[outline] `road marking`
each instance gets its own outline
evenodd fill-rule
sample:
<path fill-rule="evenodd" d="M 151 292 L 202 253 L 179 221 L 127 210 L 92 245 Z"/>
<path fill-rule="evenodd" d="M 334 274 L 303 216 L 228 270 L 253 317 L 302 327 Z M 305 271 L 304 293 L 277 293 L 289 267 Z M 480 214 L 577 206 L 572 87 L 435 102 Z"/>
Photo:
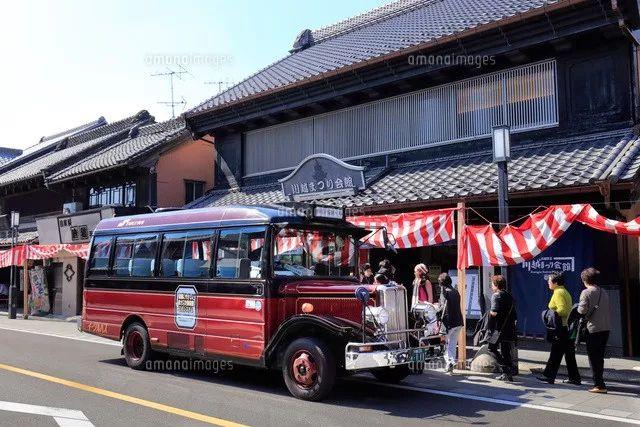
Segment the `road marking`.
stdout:
<path fill-rule="evenodd" d="M 584 412 L 568 409 L 514 401 L 467 394 L 455 392 L 397 384 L 388 384 L 360 379 L 348 379 L 348 381 L 359 382 L 379 385 L 387 387 L 415 391 L 423 393 L 464 399 L 524 408 L 560 413 L 570 415 L 585 417 L 631 424 L 640 425 L 640 420 L 637 420 L 602 414 Z"/>
<path fill-rule="evenodd" d="M 52 417 L 60 427 L 94 427 L 82 411 L 61 408 L 41 406 L 20 403 L 14 402 L 0 401 L 0 411 L 7 411 L 35 415 L 42 415 Z"/>
<path fill-rule="evenodd" d="M 13 328 L 2 326 L 0 326 L 0 330 L 5 330 L 19 332 L 27 333 L 46 336 L 73 340 L 86 342 L 113 346 L 122 347 L 122 343 L 118 341 L 114 341 L 108 340 L 103 341 L 98 339 L 94 339 L 87 337 L 77 337 L 58 334 L 48 333 L 17 328 Z"/>
<path fill-rule="evenodd" d="M 631 424 L 640 425 L 640 420 L 636 420 L 601 414 L 584 412 L 567 409 L 486 397 L 426 388 L 395 384 L 388 384 L 358 379 L 347 379 L 348 381 L 372 383 L 383 386 L 421 392 L 428 394 L 432 394 L 505 405 L 546 411 L 619 422 Z M 141 399 L 85 385 L 35 372 L 28 371 L 6 365 L 0 364 L 0 368 L 28 375 L 95 393 L 138 404 L 163 411 L 177 414 L 188 418 L 192 418 L 182 413 L 189 413 L 199 417 L 204 417 L 222 422 L 227 424 L 218 424 L 217 422 L 203 421 L 213 424 L 224 426 L 243 426 L 236 423 L 204 415 Z M 121 342 L 98 341 L 86 338 L 61 335 L 0 326 L 0 330 L 21 332 L 99 344 L 121 347 Z M 640 369 L 640 367 L 634 367 L 634 369 Z M 171 412 L 175 410 L 181 413 Z M 140 402 L 148 403 L 148 405 Z"/>
<path fill-rule="evenodd" d="M 77 389 L 87 392 L 139 405 L 145 407 L 173 414 L 187 418 L 204 422 L 222 427 L 247 427 L 242 424 L 174 407 L 107 390 L 60 378 L 37 372 L 24 369 L 0 363 L 0 369 L 32 377 Z"/>

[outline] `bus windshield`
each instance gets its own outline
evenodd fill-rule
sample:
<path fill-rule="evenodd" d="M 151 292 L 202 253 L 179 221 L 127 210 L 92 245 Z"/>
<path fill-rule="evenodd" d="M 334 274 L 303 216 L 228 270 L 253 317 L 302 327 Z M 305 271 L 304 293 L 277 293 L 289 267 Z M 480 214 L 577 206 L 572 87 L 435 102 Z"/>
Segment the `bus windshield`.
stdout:
<path fill-rule="evenodd" d="M 354 238 L 349 234 L 338 232 L 292 228 L 282 228 L 274 239 L 273 262 L 275 276 L 288 276 L 343 277 L 356 276 L 356 253 L 357 249 Z"/>

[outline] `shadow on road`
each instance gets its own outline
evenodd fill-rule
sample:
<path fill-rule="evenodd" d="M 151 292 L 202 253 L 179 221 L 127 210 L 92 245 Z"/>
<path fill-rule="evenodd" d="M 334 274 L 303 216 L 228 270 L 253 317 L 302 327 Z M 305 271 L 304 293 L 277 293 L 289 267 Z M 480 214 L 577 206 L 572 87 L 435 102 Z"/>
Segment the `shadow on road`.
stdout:
<path fill-rule="evenodd" d="M 332 394 L 324 402 L 312 403 L 299 401 L 289 395 L 280 372 L 240 366 L 234 366 L 231 370 L 221 371 L 217 373 L 200 370 L 168 370 L 147 372 L 143 374 L 174 376 L 201 382 L 235 387 L 287 398 L 294 405 L 324 405 L 329 412 L 332 406 L 337 406 L 362 410 L 375 410 L 385 415 L 414 420 L 433 420 L 446 421 L 449 417 L 457 422 L 480 425 L 489 423 L 483 420 L 487 413 L 510 411 L 514 407 L 487 402 L 464 400 L 458 398 L 424 393 L 386 386 L 364 376 L 354 376 L 338 380 Z M 435 372 L 427 371 L 424 375 L 432 378 L 436 389 L 441 377 L 447 380 L 450 388 L 460 392 L 452 382 L 457 383 L 466 377 L 461 375 L 452 377 Z M 128 369 L 123 358 L 101 360 L 102 363 L 119 366 Z M 495 389 L 489 393 L 495 395 L 505 392 L 501 388 L 491 387 Z M 475 382 L 483 383 L 484 379 L 474 378 Z M 469 384 L 460 383 L 461 389 Z M 170 360 L 185 360 L 171 358 Z"/>

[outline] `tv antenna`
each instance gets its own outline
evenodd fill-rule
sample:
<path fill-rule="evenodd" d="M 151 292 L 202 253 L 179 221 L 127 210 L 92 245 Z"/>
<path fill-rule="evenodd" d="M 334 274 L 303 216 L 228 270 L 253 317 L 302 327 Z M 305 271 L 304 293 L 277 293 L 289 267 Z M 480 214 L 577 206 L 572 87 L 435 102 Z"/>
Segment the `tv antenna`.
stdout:
<path fill-rule="evenodd" d="M 180 101 L 175 101 L 174 90 L 174 77 L 182 80 L 182 74 L 191 74 L 189 71 L 179 64 L 177 65 L 182 69 L 177 71 L 167 68 L 167 72 L 151 74 L 151 76 L 168 77 L 170 84 L 170 89 L 171 101 L 165 101 L 157 102 L 160 104 L 169 105 L 171 106 L 172 118 L 175 118 L 175 105 L 186 105 L 186 100 L 182 96 Z"/>
<path fill-rule="evenodd" d="M 228 89 L 230 84 L 232 84 L 232 82 L 228 81 L 208 81 L 204 83 L 207 84 L 217 84 L 218 86 L 218 92 L 215 94 L 220 94 L 222 91 L 222 86 L 225 85 L 225 90 Z"/>

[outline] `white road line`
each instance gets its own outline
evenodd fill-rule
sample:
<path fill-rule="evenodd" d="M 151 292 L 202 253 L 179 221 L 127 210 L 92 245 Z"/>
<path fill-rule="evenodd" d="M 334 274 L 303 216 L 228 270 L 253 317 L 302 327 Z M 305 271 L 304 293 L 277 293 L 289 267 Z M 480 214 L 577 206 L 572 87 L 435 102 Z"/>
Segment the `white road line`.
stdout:
<path fill-rule="evenodd" d="M 94 426 L 87 418 L 82 411 L 62 408 L 50 407 L 33 405 L 14 402 L 0 401 L 0 411 L 7 411 L 33 415 L 40 415 L 52 417 L 60 427 L 92 427 Z"/>
<path fill-rule="evenodd" d="M 58 334 L 48 333 L 17 328 L 11 328 L 3 326 L 0 326 L 0 330 L 5 330 L 19 332 L 27 333 L 46 336 L 58 338 L 62 338 L 67 339 L 92 343 L 113 346 L 122 347 L 121 343 L 117 341 L 108 341 L 96 340 L 89 338 L 69 336 Z"/>
<path fill-rule="evenodd" d="M 527 403 L 487 397 L 447 391 L 397 384 L 388 384 L 375 382 L 376 385 L 419 392 L 427 394 L 431 394 L 484 402 L 510 406 L 519 407 L 578 416 L 638 425 L 640 425 L 640 420 L 631 419 L 601 414 L 578 411 L 574 410 Z M 348 381 L 368 383 L 375 383 L 372 381 L 353 379 Z"/>

